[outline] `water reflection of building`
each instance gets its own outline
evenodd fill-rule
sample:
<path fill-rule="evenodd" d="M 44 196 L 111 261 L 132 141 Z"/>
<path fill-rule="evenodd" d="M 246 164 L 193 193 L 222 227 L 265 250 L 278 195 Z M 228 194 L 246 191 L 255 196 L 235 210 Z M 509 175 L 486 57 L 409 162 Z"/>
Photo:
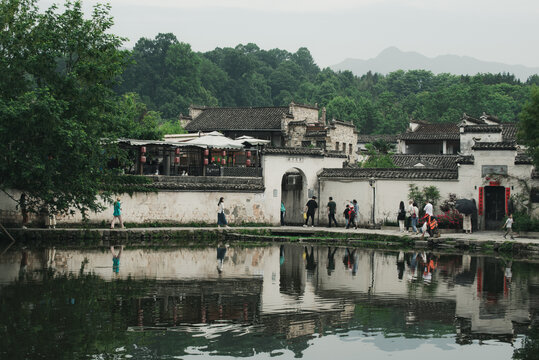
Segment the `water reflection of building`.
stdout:
<path fill-rule="evenodd" d="M 227 250 L 222 274 L 216 271 L 216 249 L 182 249 L 162 251 L 124 249 L 118 276 L 113 273 L 110 253 L 103 251 L 46 250 L 29 252 L 27 273 L 50 266 L 60 273 L 78 272 L 84 259 L 88 261 L 84 271 L 94 273 L 106 279 L 158 279 L 144 295 L 121 306 L 130 312 L 132 328 L 173 327 L 183 324 L 207 324 L 224 321 L 240 324 L 261 326 L 260 331 L 282 334 L 288 339 L 300 338 L 331 329 L 354 327 L 368 331 L 383 328 L 395 333 L 417 335 L 436 330 L 457 333 L 457 342 L 467 343 L 471 339 L 496 338 L 509 341 L 530 322 L 530 314 L 539 308 L 539 272 L 536 264 L 525 262 L 508 263 L 496 258 L 464 255 L 451 255 L 386 252 L 371 250 L 332 248 L 333 259 L 329 258 L 327 247 L 307 247 L 289 244 L 280 252 L 278 246 L 244 249 L 231 247 Z M 19 277 L 21 253 L 9 253 L 0 258 L 0 284 L 8 283 Z"/>

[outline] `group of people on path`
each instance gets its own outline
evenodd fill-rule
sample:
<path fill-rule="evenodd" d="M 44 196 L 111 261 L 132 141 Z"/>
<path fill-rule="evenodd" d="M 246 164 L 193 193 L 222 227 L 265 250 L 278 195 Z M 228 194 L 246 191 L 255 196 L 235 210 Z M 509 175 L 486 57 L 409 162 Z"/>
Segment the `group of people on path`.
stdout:
<path fill-rule="evenodd" d="M 400 201 L 397 217 L 400 232 L 408 231 L 410 225 L 414 234 L 421 234 L 423 238 L 426 232 L 432 237 L 435 236 L 438 226 L 437 220 L 433 212 L 433 206 L 429 200 L 427 200 L 423 209 L 425 215 L 423 216 L 424 222 L 421 229 L 417 228 L 420 212 L 417 204 L 414 200 L 409 200 L 408 208 L 405 208 L 404 202 Z M 359 218 L 359 204 L 355 199 L 346 205 L 343 214 L 346 230 L 351 227 L 358 228 Z M 309 219 L 311 219 L 311 227 L 314 227 L 315 220 L 314 219 L 318 205 L 316 196 L 312 196 L 312 198 L 306 203 L 304 211 L 304 227 L 308 226 Z M 330 196 L 326 207 L 328 216 L 328 227 L 339 226 L 335 216 L 337 211 L 337 205 L 332 196 Z M 121 204 L 121 199 L 118 197 L 113 206 L 113 218 L 110 227 L 113 230 L 117 219 L 121 228 L 125 228 L 121 214 L 122 209 Z M 220 197 L 217 206 L 217 224 L 219 228 L 222 226 L 229 227 L 226 219 L 224 203 L 224 197 Z M 514 222 L 512 214 L 509 214 L 507 219 L 502 228 L 506 227 L 505 238 L 509 235 L 514 240 L 512 226 Z M 471 214 L 464 214 L 463 219 L 463 232 L 472 233 Z M 281 201 L 280 216 L 280 223 L 284 227 L 286 210 L 284 203 Z"/>
<path fill-rule="evenodd" d="M 343 214 L 345 221 L 345 226 L 348 230 L 352 225 L 356 229 L 358 228 L 359 210 L 359 203 L 355 199 L 349 204 L 347 204 L 343 212 Z M 316 200 L 317 196 L 313 196 L 305 205 L 303 214 L 304 220 L 304 227 L 308 227 L 309 219 L 311 220 L 311 227 L 314 227 L 315 220 L 314 219 L 316 211 L 319 207 Z M 339 226 L 335 216 L 337 212 L 337 205 L 332 196 L 330 197 L 326 207 L 328 216 L 328 227 L 331 228 L 333 224 L 336 228 Z M 286 211 L 283 201 L 281 202 L 281 225 L 284 226 L 286 221 L 284 219 Z"/>

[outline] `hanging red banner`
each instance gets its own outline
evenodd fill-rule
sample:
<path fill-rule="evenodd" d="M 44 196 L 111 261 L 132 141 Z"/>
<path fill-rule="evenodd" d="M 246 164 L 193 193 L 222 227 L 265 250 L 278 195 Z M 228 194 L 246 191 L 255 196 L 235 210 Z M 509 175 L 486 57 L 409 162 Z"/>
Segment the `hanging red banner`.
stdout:
<path fill-rule="evenodd" d="M 483 215 L 484 203 L 484 189 L 483 187 L 479 187 L 478 206 L 478 215 Z"/>
<path fill-rule="evenodd" d="M 508 203 L 510 198 L 510 188 L 508 187 L 506 188 L 505 189 L 505 212 L 507 216 L 509 213 Z"/>

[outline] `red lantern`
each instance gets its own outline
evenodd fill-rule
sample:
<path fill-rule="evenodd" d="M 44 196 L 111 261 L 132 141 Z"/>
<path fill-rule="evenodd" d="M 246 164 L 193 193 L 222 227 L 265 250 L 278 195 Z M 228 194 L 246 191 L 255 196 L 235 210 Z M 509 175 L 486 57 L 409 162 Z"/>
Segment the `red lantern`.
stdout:
<path fill-rule="evenodd" d="M 175 150 L 175 154 L 178 155 L 180 154 L 180 148 L 176 148 Z"/>
<path fill-rule="evenodd" d="M 249 159 L 251 156 L 251 151 L 247 151 L 246 154 L 246 155 Z"/>
<path fill-rule="evenodd" d="M 248 159 L 246 161 L 246 166 L 251 166 L 251 161 L 252 160 Z"/>
<path fill-rule="evenodd" d="M 223 158 L 221 161 L 222 166 L 223 165 L 226 165 L 226 160 Z"/>
<path fill-rule="evenodd" d="M 180 158 L 179 157 L 175 157 L 174 159 L 174 163 L 177 164 L 180 162 Z"/>
<path fill-rule="evenodd" d="M 224 150 L 223 149 L 222 154 L 223 157 L 226 156 L 226 151 Z"/>
<path fill-rule="evenodd" d="M 146 147 L 144 146 L 141 147 L 141 152 L 142 154 L 146 153 Z"/>
<path fill-rule="evenodd" d="M 208 165 L 209 162 L 207 158 L 205 158 L 204 161 L 204 165 Z"/>
<path fill-rule="evenodd" d="M 140 157 L 140 162 L 143 163 L 147 162 L 146 161 L 146 156 L 141 155 L 143 156 Z"/>
<path fill-rule="evenodd" d="M 208 156 L 209 155 L 209 151 L 210 150 L 206 149 L 204 151 L 204 156 Z"/>
<path fill-rule="evenodd" d="M 212 157 L 212 162 L 215 162 L 215 157 Z"/>

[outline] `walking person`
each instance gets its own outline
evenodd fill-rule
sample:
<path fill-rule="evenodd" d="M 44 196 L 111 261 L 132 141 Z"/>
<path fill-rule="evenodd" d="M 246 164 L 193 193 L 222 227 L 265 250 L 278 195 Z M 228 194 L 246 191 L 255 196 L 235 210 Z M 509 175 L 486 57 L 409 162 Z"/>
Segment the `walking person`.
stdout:
<path fill-rule="evenodd" d="M 110 227 L 112 229 L 114 229 L 115 221 L 117 218 L 119 221 L 120 225 L 122 229 L 125 228 L 122 220 L 121 211 L 122 211 L 121 204 L 119 196 L 114 204 L 113 218 Z"/>
<path fill-rule="evenodd" d="M 463 229 L 465 233 L 467 233 L 471 234 L 472 232 L 472 223 L 471 219 L 472 215 L 470 214 L 463 214 Z"/>
<path fill-rule="evenodd" d="M 284 222 L 286 210 L 284 203 L 281 201 L 280 218 L 280 222 L 281 226 L 284 226 L 285 224 L 285 220 Z"/>
<path fill-rule="evenodd" d="M 218 216 L 218 227 L 224 226 L 228 228 L 230 226 L 228 226 L 225 214 L 224 203 L 224 197 L 219 198 L 217 214 Z"/>
<path fill-rule="evenodd" d="M 411 225 L 411 221 L 412 217 L 411 216 L 413 209 L 413 200 L 409 200 L 409 203 L 407 209 L 407 215 L 405 223 L 405 228 L 407 232 L 409 232 L 409 228 L 413 225 Z"/>
<path fill-rule="evenodd" d="M 411 223 L 412 229 L 414 234 L 417 234 L 418 230 L 417 229 L 418 218 L 419 210 L 416 202 L 413 202 L 412 207 L 411 216 L 410 214 L 411 219 Z"/>
<path fill-rule="evenodd" d="M 355 198 L 352 202 L 354 209 L 355 215 L 354 219 L 356 224 L 356 230 L 359 224 L 359 207 L 358 203 L 356 199 Z"/>
<path fill-rule="evenodd" d="M 312 196 L 312 197 L 307 203 L 305 207 L 306 208 L 306 212 L 307 218 L 306 216 L 304 227 L 307 227 L 308 221 L 310 216 L 312 222 L 310 226 L 314 227 L 314 218 L 315 212 L 318 207 L 318 205 L 316 201 L 316 196 Z"/>
<path fill-rule="evenodd" d="M 328 217 L 329 228 L 331 228 L 332 222 L 336 225 L 335 226 L 336 228 L 338 226 L 337 222 L 335 218 L 336 206 L 336 204 L 332 197 L 329 197 L 329 201 L 327 205 Z"/>
<path fill-rule="evenodd" d="M 425 205 L 424 209 L 423 209 L 426 214 L 432 217 L 433 215 L 434 217 L 433 210 L 433 206 L 429 200 L 427 200 Z"/>
<path fill-rule="evenodd" d="M 405 206 L 403 201 L 401 201 L 399 205 L 398 215 L 397 218 L 399 225 L 400 232 L 404 232 L 405 230 L 405 226 L 406 213 Z"/>
<path fill-rule="evenodd" d="M 514 240 L 512 228 L 512 224 L 514 223 L 513 216 L 512 214 L 509 214 L 507 219 L 502 228 L 502 230 L 504 226 L 506 229 L 506 231 L 504 235 L 504 239 L 506 239 L 506 236 L 509 234 L 512 240 Z"/>
<path fill-rule="evenodd" d="M 347 229 L 349 228 L 353 225 L 356 230 L 357 228 L 357 224 L 355 220 L 356 214 L 355 212 L 353 203 L 351 204 L 350 204 L 348 208 L 349 210 L 349 217 L 348 222 Z"/>
<path fill-rule="evenodd" d="M 348 229 L 349 225 L 349 212 L 350 214 L 349 204 L 347 204 L 344 211 L 343 210 L 343 215 L 345 219 L 345 228 Z"/>

